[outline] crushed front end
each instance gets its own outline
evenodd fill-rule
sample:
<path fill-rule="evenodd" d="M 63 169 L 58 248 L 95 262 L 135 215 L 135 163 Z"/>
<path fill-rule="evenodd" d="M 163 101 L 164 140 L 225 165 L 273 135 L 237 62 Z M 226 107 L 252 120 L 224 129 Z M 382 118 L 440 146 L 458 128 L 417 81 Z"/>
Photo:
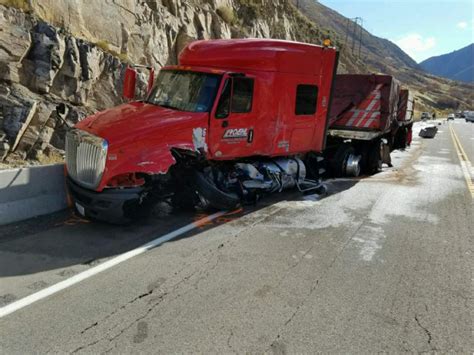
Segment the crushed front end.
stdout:
<path fill-rule="evenodd" d="M 144 196 L 145 187 L 113 188 L 108 188 L 98 192 L 96 190 L 100 183 L 106 167 L 106 162 L 108 150 L 108 141 L 79 129 L 74 129 L 69 131 L 66 137 L 66 151 L 67 183 L 68 189 L 73 200 L 74 206 L 77 212 L 84 217 L 118 224 L 125 223 L 130 221 L 135 207 L 140 204 Z"/>

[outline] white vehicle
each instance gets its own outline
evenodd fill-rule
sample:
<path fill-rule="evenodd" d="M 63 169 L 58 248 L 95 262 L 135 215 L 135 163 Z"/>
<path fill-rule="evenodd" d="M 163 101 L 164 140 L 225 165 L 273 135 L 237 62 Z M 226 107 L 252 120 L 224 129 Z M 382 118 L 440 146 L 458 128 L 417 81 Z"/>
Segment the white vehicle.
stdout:
<path fill-rule="evenodd" d="M 422 112 L 421 116 L 421 120 L 424 120 L 422 121 L 432 119 L 432 115 L 430 113 L 426 112 Z"/>
<path fill-rule="evenodd" d="M 447 120 L 454 120 L 455 118 L 455 114 L 449 114 L 447 118 Z"/>

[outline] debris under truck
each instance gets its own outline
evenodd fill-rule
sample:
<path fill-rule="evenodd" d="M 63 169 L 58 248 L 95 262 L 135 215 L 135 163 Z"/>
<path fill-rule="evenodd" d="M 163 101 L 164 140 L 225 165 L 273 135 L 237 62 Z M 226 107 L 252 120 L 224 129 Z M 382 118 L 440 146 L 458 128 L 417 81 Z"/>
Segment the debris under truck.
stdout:
<path fill-rule="evenodd" d="M 362 173 L 367 174 L 372 174 L 380 170 L 383 162 L 390 164 L 390 151 L 397 148 L 406 148 L 413 119 L 409 115 L 409 111 L 413 106 L 407 107 L 407 102 L 398 100 L 402 92 L 405 96 L 405 91 L 400 91 L 400 85 L 392 76 L 371 74 L 363 75 L 345 74 L 343 75 L 336 75 L 330 112 L 328 136 L 325 152 L 331 173 L 336 176 L 357 176 Z M 403 107 L 406 116 L 400 111 Z"/>
<path fill-rule="evenodd" d="M 243 202 L 254 202 L 263 194 L 296 187 L 302 191 L 320 188 L 321 154 L 325 145 L 332 85 L 337 65 L 338 52 L 333 48 L 278 40 L 243 39 L 199 41 L 189 44 L 180 55 L 178 66 L 163 67 L 145 101 L 131 102 L 96 114 L 80 122 L 67 134 L 66 143 L 67 182 L 77 210 L 85 217 L 119 223 L 126 222 L 150 202 L 169 201 L 175 206 L 198 206 L 224 209 L 236 207 Z M 125 77 L 126 87 L 132 81 Z"/>

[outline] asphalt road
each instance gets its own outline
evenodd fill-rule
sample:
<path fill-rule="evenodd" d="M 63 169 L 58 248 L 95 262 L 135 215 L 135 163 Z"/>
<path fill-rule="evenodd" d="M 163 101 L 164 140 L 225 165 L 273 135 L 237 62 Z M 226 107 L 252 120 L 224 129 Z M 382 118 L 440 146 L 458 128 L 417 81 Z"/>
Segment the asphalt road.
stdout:
<path fill-rule="evenodd" d="M 440 352 L 473 353 L 472 241 L 474 234 L 474 205 L 449 128 L 453 127 L 469 159 L 474 162 L 474 125 L 456 121 L 440 125 L 438 134 L 433 140 L 416 138 L 409 150 L 393 154 L 394 167 L 372 177 L 328 181 L 329 195 L 323 198 L 288 193 L 267 199 L 256 208 L 219 218 L 176 239 L 121 263 L 68 288 L 0 318 L 0 352 L 8 354 L 58 352 L 111 353 L 226 353 L 403 352 Z M 104 263 L 123 253 L 202 217 L 191 214 L 172 214 L 160 208 L 147 220 L 125 228 L 84 222 L 66 212 L 0 228 L 0 308 Z"/>

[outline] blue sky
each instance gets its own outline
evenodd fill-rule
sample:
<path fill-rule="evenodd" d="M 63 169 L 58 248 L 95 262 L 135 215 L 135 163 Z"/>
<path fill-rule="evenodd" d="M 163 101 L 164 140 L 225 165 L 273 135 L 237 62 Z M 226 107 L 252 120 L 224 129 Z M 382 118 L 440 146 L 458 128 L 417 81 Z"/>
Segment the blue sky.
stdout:
<path fill-rule="evenodd" d="M 393 1 L 387 0 L 320 0 L 321 3 L 337 11 L 347 17 L 362 17 L 364 21 L 364 28 L 373 34 L 377 36 L 389 39 L 398 45 L 415 60 L 419 62 L 432 56 L 448 53 L 466 46 L 474 42 L 474 0 L 397 0 Z"/>

